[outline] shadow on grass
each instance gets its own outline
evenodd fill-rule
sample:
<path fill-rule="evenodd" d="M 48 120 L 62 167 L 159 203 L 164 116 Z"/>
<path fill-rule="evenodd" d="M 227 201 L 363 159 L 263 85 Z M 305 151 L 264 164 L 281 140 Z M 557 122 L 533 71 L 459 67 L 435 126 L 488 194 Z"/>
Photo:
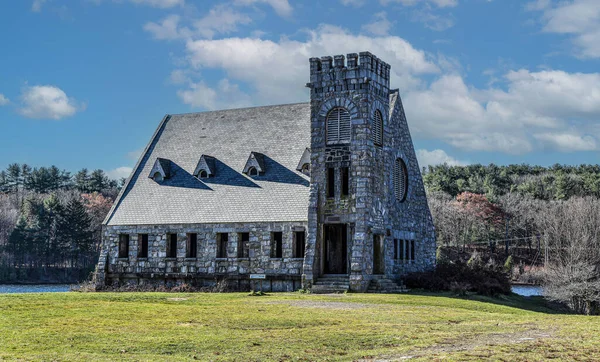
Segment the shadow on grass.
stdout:
<path fill-rule="evenodd" d="M 480 295 L 473 293 L 466 296 L 459 296 L 451 292 L 434 292 L 423 290 L 417 290 L 415 289 L 406 294 L 418 296 L 435 297 L 440 297 L 480 302 L 510 307 L 518 309 L 542 313 L 549 314 L 575 314 L 566 307 L 560 304 L 549 301 L 541 296 L 531 296 L 527 297 L 512 293 L 509 295 L 500 295 L 493 297 Z"/>

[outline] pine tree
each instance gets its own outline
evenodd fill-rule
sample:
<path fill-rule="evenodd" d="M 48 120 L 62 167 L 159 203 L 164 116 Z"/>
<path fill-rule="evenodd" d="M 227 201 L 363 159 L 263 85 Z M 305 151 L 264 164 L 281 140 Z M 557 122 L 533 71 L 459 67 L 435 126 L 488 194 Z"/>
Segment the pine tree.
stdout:
<path fill-rule="evenodd" d="M 70 255 L 72 266 L 76 263 L 81 256 L 87 256 L 93 249 L 93 242 L 92 233 L 90 229 L 91 225 L 91 219 L 87 213 L 84 205 L 79 199 L 74 198 L 65 207 L 59 226 L 61 242 L 70 249 Z"/>

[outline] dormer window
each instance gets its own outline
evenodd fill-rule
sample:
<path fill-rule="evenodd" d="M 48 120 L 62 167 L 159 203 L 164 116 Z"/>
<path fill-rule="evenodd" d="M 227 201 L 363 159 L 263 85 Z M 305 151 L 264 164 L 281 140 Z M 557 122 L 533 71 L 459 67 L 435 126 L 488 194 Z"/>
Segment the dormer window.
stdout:
<path fill-rule="evenodd" d="M 258 176 L 264 174 L 266 170 L 264 159 L 264 155 L 260 153 L 256 152 L 251 152 L 251 153 L 246 163 L 242 172 L 249 176 Z"/>
<path fill-rule="evenodd" d="M 297 167 L 296 170 L 308 176 L 310 176 L 310 165 L 311 159 L 310 161 L 311 156 L 310 149 L 306 148 L 302 155 Z"/>
<path fill-rule="evenodd" d="M 150 172 L 149 177 L 150 178 L 157 182 L 161 182 L 171 177 L 171 162 L 167 159 L 161 158 L 157 158 Z"/>
<path fill-rule="evenodd" d="M 211 156 L 206 155 L 202 155 L 194 171 L 193 175 L 200 179 L 201 178 L 205 178 L 214 177 L 216 173 L 215 164 L 215 158 Z"/>

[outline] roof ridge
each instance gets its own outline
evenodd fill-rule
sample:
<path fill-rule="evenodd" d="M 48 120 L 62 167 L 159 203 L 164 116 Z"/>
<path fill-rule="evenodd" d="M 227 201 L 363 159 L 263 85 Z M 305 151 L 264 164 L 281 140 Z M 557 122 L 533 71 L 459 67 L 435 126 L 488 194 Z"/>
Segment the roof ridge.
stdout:
<path fill-rule="evenodd" d="M 258 106 L 245 107 L 225 109 L 208 111 L 192 112 L 180 113 L 176 113 L 166 114 L 169 116 L 180 116 L 198 114 L 206 114 L 223 112 L 237 110 L 244 110 L 262 108 L 271 108 L 284 106 L 288 106 L 304 104 L 310 104 L 310 102 L 297 102 L 295 103 L 291 103 L 277 104 Z"/>

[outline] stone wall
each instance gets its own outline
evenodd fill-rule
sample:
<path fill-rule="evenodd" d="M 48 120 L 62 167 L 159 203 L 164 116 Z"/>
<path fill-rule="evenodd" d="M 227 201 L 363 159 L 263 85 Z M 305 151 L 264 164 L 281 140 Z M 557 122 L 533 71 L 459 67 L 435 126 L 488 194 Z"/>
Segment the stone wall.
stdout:
<path fill-rule="evenodd" d="M 127 283 L 140 284 L 147 283 L 172 285 L 186 282 L 201 286 L 212 285 L 219 279 L 228 279 L 233 287 L 249 289 L 249 274 L 266 274 L 267 278 L 263 285 L 264 291 L 291 291 L 299 289 L 302 270 L 303 258 L 295 258 L 293 252 L 295 231 L 306 231 L 306 222 L 284 223 L 213 224 L 105 226 L 103 230 L 103 249 L 99 266 L 99 270 L 105 269 L 105 274 L 100 276 L 106 285 L 115 285 Z M 238 258 L 238 239 L 241 232 L 248 232 L 250 236 L 248 258 Z M 282 232 L 282 258 L 271 258 L 272 232 Z M 186 258 L 187 233 L 197 233 L 197 258 Z M 217 233 L 228 233 L 227 258 L 217 258 Z M 177 257 L 173 258 L 166 258 L 167 234 L 177 234 Z M 119 258 L 119 234 L 130 234 L 129 254 L 128 258 Z M 148 258 L 138 258 L 138 234 L 148 234 Z M 103 261 L 107 261 L 106 267 Z"/>

